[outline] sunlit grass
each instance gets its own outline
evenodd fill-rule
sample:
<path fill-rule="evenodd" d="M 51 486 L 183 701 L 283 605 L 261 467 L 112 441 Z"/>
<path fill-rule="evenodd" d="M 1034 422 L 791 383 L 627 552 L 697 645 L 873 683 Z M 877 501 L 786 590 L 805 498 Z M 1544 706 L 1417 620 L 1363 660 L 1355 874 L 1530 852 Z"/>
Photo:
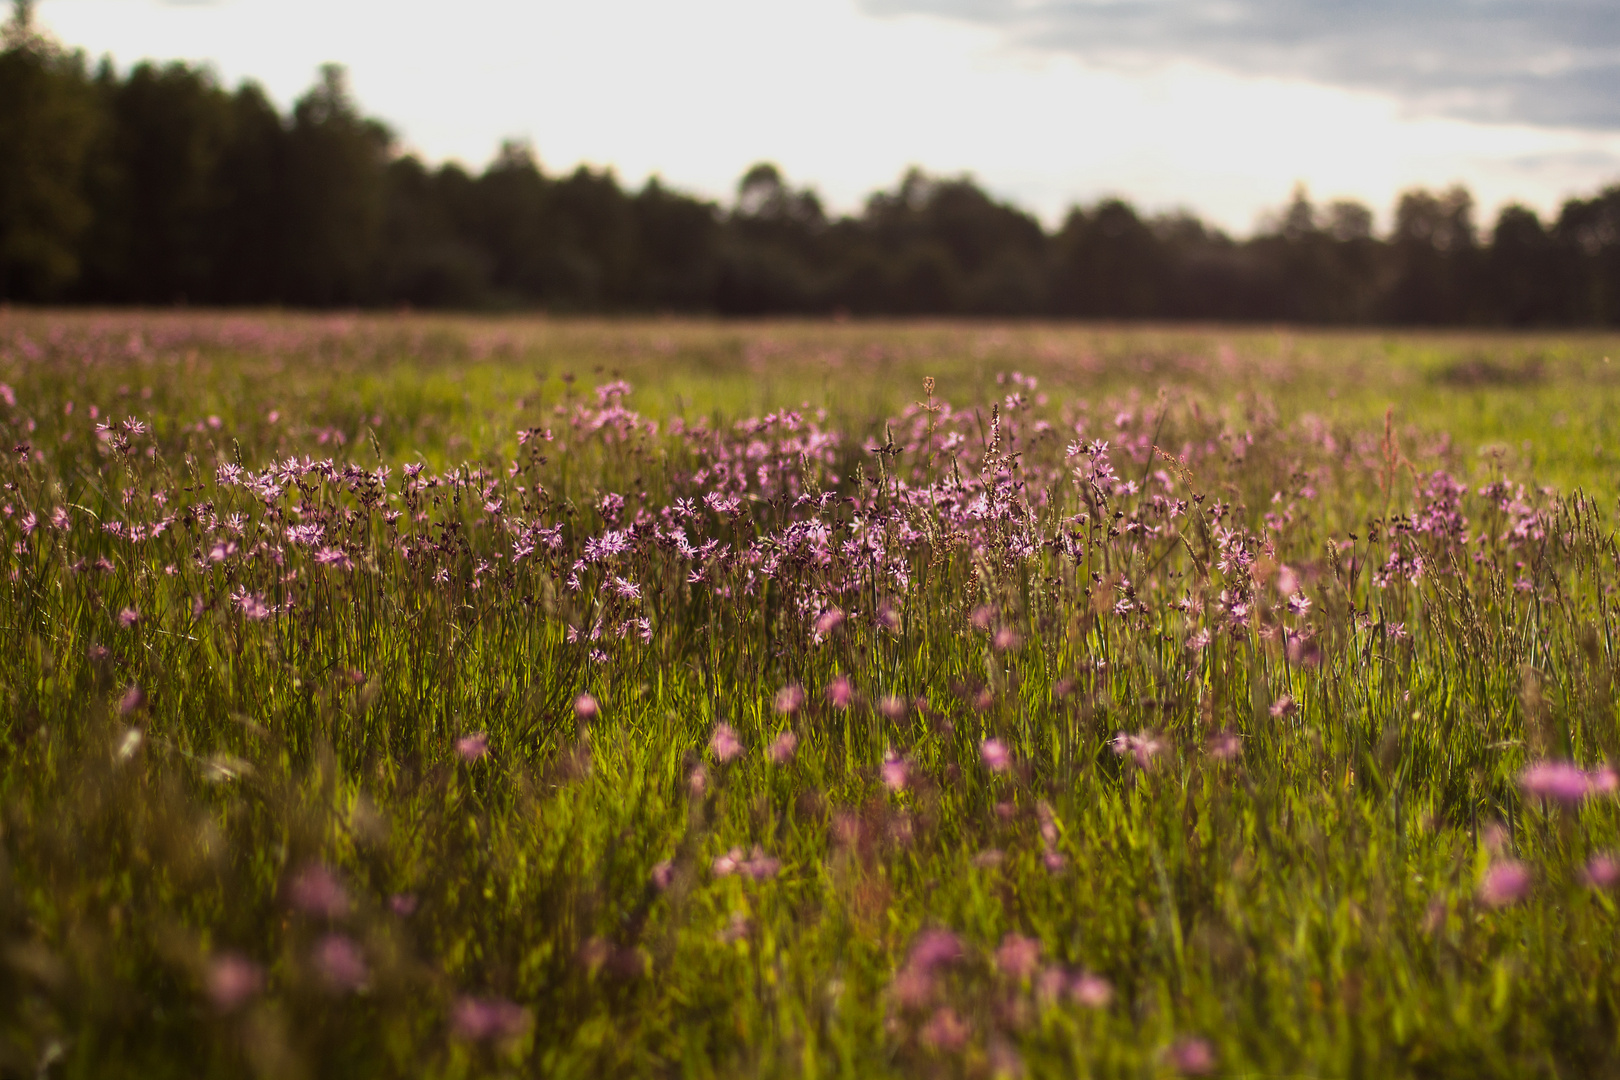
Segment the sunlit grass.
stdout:
<path fill-rule="evenodd" d="M 1605 1075 L 1620 1065 L 1611 852 L 1616 851 L 1613 477 L 1607 433 L 1620 389 L 1615 338 L 1303 334 L 1265 329 L 486 320 L 15 313 L 0 317 L 6 576 L 0 587 L 0 1002 L 0 1075 L 1160 1075 Z M 1527 765 L 1571 761 L 1544 782 Z"/>

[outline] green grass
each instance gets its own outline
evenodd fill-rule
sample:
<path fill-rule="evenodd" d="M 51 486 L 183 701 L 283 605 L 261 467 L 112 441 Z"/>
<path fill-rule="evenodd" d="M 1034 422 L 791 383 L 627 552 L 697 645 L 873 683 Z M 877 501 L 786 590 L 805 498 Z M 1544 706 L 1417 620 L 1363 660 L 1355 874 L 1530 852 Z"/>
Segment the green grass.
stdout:
<path fill-rule="evenodd" d="M 1592 858 L 1620 847 L 1615 795 L 1549 806 L 1520 784 L 1530 762 L 1620 763 L 1615 697 L 1615 338 L 973 324 L 616 322 L 15 312 L 0 315 L 4 505 L 0 534 L 0 1076 L 1165 1076 L 1209 1066 L 1228 1076 L 1603 1076 L 1620 1070 L 1616 892 L 1588 884 Z M 1118 482 L 1077 479 L 1070 442 L 1106 439 Z M 591 560 L 586 544 L 614 527 L 608 493 L 625 497 L 626 550 Z M 1522 863 L 1529 894 L 1493 904 L 1488 876 Z M 827 440 L 740 420 L 794 408 Z M 510 1003 L 496 1032 L 469 1021 L 471 998 Z M 735 460 L 735 511 L 700 506 Z M 623 416 L 601 412 L 595 386 L 629 381 Z M 674 526 L 717 545 L 709 562 L 679 553 Z M 944 930 L 959 948 L 930 964 L 927 932 Z M 1154 742 L 1140 760 L 1115 748 L 1122 733 Z M 331 470 L 262 472 L 306 454 Z M 733 761 L 716 752 L 721 723 L 743 744 Z M 276 484 L 273 494 L 231 480 L 237 466 Z M 766 753 L 785 731 L 799 738 L 791 761 Z M 856 692 L 846 708 L 826 696 L 839 677 Z M 1012 406 L 1013 371 L 1040 381 Z M 724 873 L 732 849 L 760 874 Z"/>

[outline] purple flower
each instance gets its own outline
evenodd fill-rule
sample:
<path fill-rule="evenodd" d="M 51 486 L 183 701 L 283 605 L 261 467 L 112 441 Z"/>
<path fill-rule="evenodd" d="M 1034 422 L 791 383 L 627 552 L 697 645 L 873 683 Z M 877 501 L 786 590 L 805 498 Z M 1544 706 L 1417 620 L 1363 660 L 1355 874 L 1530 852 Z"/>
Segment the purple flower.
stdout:
<path fill-rule="evenodd" d="M 1285 694 L 1276 699 L 1269 708 L 1269 714 L 1275 718 L 1279 718 L 1290 715 L 1296 710 L 1296 702 L 1291 696 Z"/>
<path fill-rule="evenodd" d="M 1121 756 L 1130 755 L 1138 767 L 1144 769 L 1150 768 L 1158 754 L 1164 749 L 1163 743 L 1149 732 L 1141 732 L 1134 735 L 1121 732 L 1116 734 L 1112 744 L 1115 753 Z"/>
<path fill-rule="evenodd" d="M 1011 762 L 1009 750 L 1003 742 L 996 738 L 986 738 L 981 745 L 981 758 L 986 767 L 994 772 L 1003 773 L 1009 771 Z"/>
<path fill-rule="evenodd" d="M 339 570 L 346 571 L 353 569 L 353 563 L 347 554 L 337 548 L 323 547 L 316 552 L 314 559 L 317 565 L 330 566 Z"/>
<path fill-rule="evenodd" d="M 261 597 L 245 594 L 239 598 L 233 597 L 244 617 L 251 621 L 260 621 L 266 618 L 272 613 L 270 608 Z"/>
<path fill-rule="evenodd" d="M 1008 933 L 995 953 L 996 964 L 999 970 L 1010 979 L 1020 981 L 1030 978 L 1038 968 L 1041 946 L 1037 940 L 1014 933 Z"/>
<path fill-rule="evenodd" d="M 388 903 L 390 910 L 397 916 L 404 918 L 411 916 L 418 908 L 418 899 L 415 895 L 408 893 L 396 893 L 390 896 Z"/>
<path fill-rule="evenodd" d="M 932 971 L 938 967 L 958 962 L 964 957 L 965 953 L 959 938 L 951 931 L 940 929 L 924 930 L 914 941 L 906 964 L 919 970 Z"/>
<path fill-rule="evenodd" d="M 459 739 L 456 744 L 457 753 L 464 761 L 471 762 L 484 758 L 488 752 L 488 735 L 484 732 L 477 732 Z"/>
<path fill-rule="evenodd" d="M 710 750 L 718 761 L 724 763 L 733 760 L 742 753 L 743 748 L 734 729 L 728 723 L 722 722 L 717 725 L 709 745 Z"/>
<path fill-rule="evenodd" d="M 695 797 L 701 796 L 705 792 L 707 777 L 707 770 L 703 764 L 699 763 L 688 776 L 688 787 L 691 794 Z"/>
<path fill-rule="evenodd" d="M 527 1033 L 533 1021 L 529 1010 L 505 999 L 462 996 L 454 1003 L 451 1013 L 451 1030 L 456 1037 L 470 1042 L 498 1042 L 516 1039 Z"/>
<path fill-rule="evenodd" d="M 879 712 L 892 722 L 898 722 L 905 719 L 908 707 L 904 698 L 894 695 L 885 695 L 879 703 Z"/>
<path fill-rule="evenodd" d="M 832 707 L 840 709 L 848 708 L 852 704 L 855 694 L 853 685 L 847 677 L 840 675 L 835 677 L 828 685 L 826 691 L 827 700 Z"/>
<path fill-rule="evenodd" d="M 841 608 L 829 608 L 816 617 L 813 626 L 815 634 L 819 636 L 825 636 L 841 625 L 845 618 L 845 614 Z"/>
<path fill-rule="evenodd" d="M 1612 766 L 1606 764 L 1589 774 L 1593 795 L 1611 794 L 1620 788 L 1620 776 Z"/>
<path fill-rule="evenodd" d="M 1532 884 L 1532 877 L 1527 867 L 1518 861 L 1504 860 L 1490 867 L 1479 887 L 1478 896 L 1481 902 L 1490 907 L 1499 908 L 1509 906 L 1522 900 L 1529 895 Z"/>
<path fill-rule="evenodd" d="M 1172 1066 L 1183 1075 L 1192 1076 L 1204 1076 L 1214 1072 L 1216 1063 L 1214 1050 L 1208 1040 L 1201 1037 L 1187 1037 L 1176 1042 L 1168 1051 L 1168 1058 Z"/>
<path fill-rule="evenodd" d="M 750 858 L 736 865 L 738 872 L 756 881 L 764 880 L 774 877 L 780 872 L 780 860 L 765 854 L 760 845 L 755 845 Z"/>
<path fill-rule="evenodd" d="M 320 939 L 312 952 L 312 961 L 317 971 L 330 988 L 339 991 L 354 991 L 364 985 L 369 973 L 359 946 L 351 939 L 343 935 L 333 934 Z"/>
<path fill-rule="evenodd" d="M 1540 762 L 1527 767 L 1520 777 L 1520 784 L 1526 795 L 1574 807 L 1592 794 L 1591 780 L 1587 773 L 1572 764 L 1565 762 Z"/>
<path fill-rule="evenodd" d="M 574 711 L 577 719 L 583 722 L 587 722 L 596 718 L 600 712 L 597 700 L 590 693 L 582 693 L 574 700 Z"/>
<path fill-rule="evenodd" d="M 118 616 L 118 621 L 122 627 L 127 628 L 132 627 L 140 621 L 141 616 L 138 610 L 132 607 L 128 607 L 121 610 Z"/>
<path fill-rule="evenodd" d="M 121 697 L 118 709 L 120 716 L 127 716 L 140 710 L 146 704 L 147 698 L 141 687 L 137 684 L 132 684 Z"/>
<path fill-rule="evenodd" d="M 906 965 L 898 972 L 892 985 L 892 991 L 898 1004 L 905 1009 L 921 1009 L 933 995 L 936 982 L 931 972 Z"/>
<path fill-rule="evenodd" d="M 1223 761 L 1234 760 L 1242 754 L 1242 743 L 1241 738 L 1236 732 L 1224 731 L 1212 735 L 1206 745 L 1206 751 L 1212 758 Z"/>
<path fill-rule="evenodd" d="M 324 865 L 314 863 L 304 868 L 290 883 L 288 893 L 292 906 L 308 916 L 334 919 L 341 918 L 349 912 L 350 902 L 346 891 L 334 873 Z"/>
<path fill-rule="evenodd" d="M 896 757 L 890 757 L 884 761 L 880 769 L 883 782 L 892 791 L 898 792 L 906 788 L 908 780 L 908 765 L 904 760 Z"/>
<path fill-rule="evenodd" d="M 796 712 L 804 704 L 806 696 L 804 690 L 798 684 L 791 684 L 779 690 L 775 698 L 775 708 L 778 713 L 790 715 Z"/>
<path fill-rule="evenodd" d="M 947 1006 L 937 1010 L 921 1032 L 921 1037 L 924 1042 L 935 1050 L 946 1052 L 960 1051 L 966 1044 L 970 1033 L 967 1026 L 954 1010 Z"/>
<path fill-rule="evenodd" d="M 658 890 L 663 891 L 667 890 L 673 882 L 675 874 L 675 868 L 672 860 L 664 860 L 654 865 L 650 876 L 653 884 Z"/>
<path fill-rule="evenodd" d="M 713 875 L 717 877 L 729 876 L 737 872 L 744 859 L 742 850 L 737 847 L 733 847 L 726 853 L 720 856 L 713 861 L 711 868 Z"/>
<path fill-rule="evenodd" d="M 1112 998 L 1113 988 L 1107 979 L 1095 974 L 1083 972 L 1074 977 L 1069 988 L 1070 995 L 1076 1003 L 1089 1008 L 1102 1008 L 1107 1006 Z"/>
<path fill-rule="evenodd" d="M 1591 857 L 1582 873 L 1582 880 L 1590 887 L 1596 889 L 1613 889 L 1620 881 L 1620 861 L 1613 855 L 1600 853 Z"/>
<path fill-rule="evenodd" d="M 788 763 L 794 758 L 799 740 L 798 736 L 793 731 L 782 731 L 773 741 L 768 752 L 769 759 L 775 764 L 779 765 Z"/>
<path fill-rule="evenodd" d="M 233 1012 L 262 991 L 264 983 L 264 972 L 258 965 L 237 954 L 225 953 L 212 958 L 207 973 L 207 993 L 216 1009 L 223 1013 Z"/>

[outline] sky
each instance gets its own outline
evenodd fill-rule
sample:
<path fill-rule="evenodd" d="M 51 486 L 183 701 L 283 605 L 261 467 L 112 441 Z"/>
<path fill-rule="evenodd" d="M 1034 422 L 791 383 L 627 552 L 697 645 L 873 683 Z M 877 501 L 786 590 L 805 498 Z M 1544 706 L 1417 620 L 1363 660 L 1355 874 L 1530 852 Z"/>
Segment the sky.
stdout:
<path fill-rule="evenodd" d="M 774 160 L 794 184 L 814 187 L 833 210 L 850 211 L 913 164 L 938 174 L 971 173 L 983 186 L 1055 223 L 1070 204 L 1121 194 L 1148 211 L 1185 209 L 1243 236 L 1303 182 L 1313 199 L 1358 198 L 1386 220 L 1401 189 L 1466 183 L 1477 197 L 1483 225 L 1509 200 L 1552 213 L 1563 200 L 1620 181 L 1620 16 L 1607 0 L 549 0 L 40 0 L 37 20 L 63 42 L 126 67 L 144 58 L 208 63 L 228 86 L 252 78 L 285 108 L 312 84 L 321 63 L 343 63 L 362 109 L 389 122 L 404 150 L 481 169 L 504 138 L 527 139 L 548 172 L 609 165 L 632 187 L 657 174 L 667 185 L 725 201 L 750 163 Z"/>

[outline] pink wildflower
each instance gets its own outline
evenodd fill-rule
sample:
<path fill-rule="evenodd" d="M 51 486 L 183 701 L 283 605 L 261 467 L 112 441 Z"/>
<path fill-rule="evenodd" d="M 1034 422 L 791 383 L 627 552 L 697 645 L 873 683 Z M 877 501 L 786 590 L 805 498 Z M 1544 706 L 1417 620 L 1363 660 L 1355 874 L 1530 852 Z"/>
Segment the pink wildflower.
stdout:
<path fill-rule="evenodd" d="M 996 631 L 992 641 L 992 649 L 1000 654 L 1018 648 L 1021 643 L 1020 637 L 1016 631 L 1009 627 L 1002 627 Z"/>
<path fill-rule="evenodd" d="M 147 699 L 145 693 L 138 684 L 131 684 L 120 700 L 118 711 L 121 716 L 127 716 L 138 711 L 145 706 Z"/>
<path fill-rule="evenodd" d="M 1224 731 L 1211 736 L 1206 746 L 1206 752 L 1214 759 L 1224 761 L 1234 760 L 1242 754 L 1242 743 L 1241 738 L 1236 732 Z"/>
<path fill-rule="evenodd" d="M 1022 981 L 1031 977 L 1038 967 L 1041 947 L 1037 940 L 1014 933 L 1008 933 L 995 953 L 996 964 L 999 970 L 1010 979 Z"/>
<path fill-rule="evenodd" d="M 663 891 L 667 890 L 673 882 L 675 874 L 674 861 L 666 859 L 654 865 L 650 875 L 652 883 L 658 890 Z"/>
<path fill-rule="evenodd" d="M 1204 1076 L 1214 1072 L 1216 1063 L 1214 1049 L 1207 1039 L 1200 1037 L 1188 1037 L 1180 1040 L 1172 1046 L 1168 1052 L 1168 1058 L 1173 1067 L 1183 1075 L 1192 1076 Z"/>
<path fill-rule="evenodd" d="M 688 787 L 692 796 L 697 797 L 702 796 L 706 788 L 707 774 L 706 767 L 700 762 L 688 776 Z"/>
<path fill-rule="evenodd" d="M 574 711 L 577 719 L 583 722 L 588 722 L 596 718 L 599 714 L 599 706 L 597 701 L 588 691 L 578 695 L 574 702 Z"/>
<path fill-rule="evenodd" d="M 451 1014 L 451 1028 L 456 1037 L 469 1042 L 497 1042 L 515 1039 L 527 1033 L 532 1023 L 532 1017 L 527 1009 L 505 999 L 464 996 L 455 1001 Z"/>
<path fill-rule="evenodd" d="M 1601 853 L 1593 856 L 1588 862 L 1582 873 L 1582 880 L 1590 887 L 1596 889 L 1614 889 L 1620 882 L 1620 862 L 1614 855 Z"/>
<path fill-rule="evenodd" d="M 1009 771 L 1011 763 L 1010 752 L 1004 743 L 996 738 L 986 738 L 981 745 L 981 758 L 985 766 L 994 772 L 1003 773 Z"/>
<path fill-rule="evenodd" d="M 711 751 L 719 762 L 724 763 L 733 760 L 742 753 L 743 748 L 734 729 L 727 722 L 722 722 L 717 725 L 709 745 Z"/>
<path fill-rule="evenodd" d="M 955 933 L 940 928 L 922 931 L 914 941 L 907 961 L 908 965 L 923 970 L 931 971 L 939 967 L 960 961 L 966 955 L 962 945 Z"/>
<path fill-rule="evenodd" d="M 223 953 L 211 959 L 207 975 L 207 990 L 209 998 L 217 1010 L 223 1013 L 233 1012 L 262 991 L 264 983 L 264 972 L 258 965 L 235 953 Z"/>
<path fill-rule="evenodd" d="M 1113 988 L 1107 979 L 1095 974 L 1083 972 L 1075 976 L 1069 987 L 1069 992 L 1076 1003 L 1089 1008 L 1102 1008 L 1107 1006 L 1112 998 Z"/>
<path fill-rule="evenodd" d="M 831 680 L 826 689 L 826 696 L 829 703 L 834 708 L 843 709 L 847 708 L 852 704 L 855 694 L 853 685 L 849 679 L 841 674 Z"/>
<path fill-rule="evenodd" d="M 770 760 L 775 764 L 781 765 L 789 762 L 794 758 L 799 740 L 797 734 L 791 731 L 782 731 L 773 741 L 768 752 Z"/>
<path fill-rule="evenodd" d="M 1289 695 L 1285 694 L 1276 699 L 1269 708 L 1269 714 L 1275 718 L 1281 718 L 1292 714 L 1295 710 L 1296 704 L 1294 699 Z"/>
<path fill-rule="evenodd" d="M 714 876 L 719 877 L 729 876 L 737 871 L 744 858 L 741 848 L 733 847 L 726 853 L 716 858 L 712 863 L 711 870 Z"/>
<path fill-rule="evenodd" d="M 488 735 L 484 732 L 478 732 L 465 736 L 457 741 L 456 748 L 458 755 L 467 762 L 477 761 L 485 757 L 488 752 Z"/>
<path fill-rule="evenodd" d="M 905 719 L 908 709 L 908 705 L 904 698 L 896 695 L 885 695 L 879 703 L 879 713 L 892 722 L 898 722 Z"/>
<path fill-rule="evenodd" d="M 388 904 L 391 911 L 398 917 L 407 918 L 416 912 L 418 905 L 418 899 L 414 894 L 406 893 L 396 893 L 389 896 Z"/>
<path fill-rule="evenodd" d="M 889 757 L 882 763 L 880 770 L 883 782 L 892 791 L 898 792 L 906 788 L 908 781 L 908 765 L 904 760 L 897 757 Z"/>
<path fill-rule="evenodd" d="M 312 960 L 317 971 L 332 990 L 353 991 L 363 986 L 369 975 L 368 969 L 359 947 L 352 939 L 337 933 L 325 937 L 318 942 L 312 953 Z"/>
<path fill-rule="evenodd" d="M 1489 907 L 1498 908 L 1509 906 L 1522 900 L 1529 895 L 1532 884 L 1531 873 L 1524 864 L 1513 860 L 1505 860 L 1495 864 L 1487 871 L 1478 891 L 1479 900 Z"/>
<path fill-rule="evenodd" d="M 304 868 L 290 883 L 288 893 L 292 906 L 308 916 L 336 919 L 344 917 L 349 912 L 350 902 L 346 890 L 333 872 L 322 864 L 313 864 Z"/>
<path fill-rule="evenodd" d="M 966 1045 L 970 1030 L 954 1010 L 947 1006 L 937 1010 L 921 1033 L 922 1040 L 933 1049 L 944 1052 L 958 1052 Z"/>
<path fill-rule="evenodd" d="M 347 554 L 339 549 L 324 546 L 315 553 L 314 560 L 317 565 L 330 566 L 338 570 L 345 571 L 353 569 L 353 563 Z"/>
<path fill-rule="evenodd" d="M 936 983 L 932 972 L 906 965 L 897 973 L 891 988 L 897 1002 L 902 1008 L 915 1010 L 924 1006 L 933 995 Z"/>
<path fill-rule="evenodd" d="M 775 876 L 779 873 L 781 865 L 779 859 L 766 855 L 760 845 L 755 845 L 751 855 L 748 859 L 737 864 L 736 868 L 739 873 L 756 881 L 761 881 Z"/>
<path fill-rule="evenodd" d="M 1590 782 L 1586 773 L 1570 763 L 1564 762 L 1540 762 L 1528 767 L 1520 776 L 1520 784 L 1527 795 L 1547 801 L 1552 801 L 1571 806 L 1585 800 L 1590 793 Z"/>
<path fill-rule="evenodd" d="M 1121 756 L 1130 755 L 1137 766 L 1143 769 L 1150 768 L 1158 754 L 1164 749 L 1163 742 L 1146 732 L 1131 734 L 1121 732 L 1116 734 L 1112 744 L 1115 753 Z"/>
<path fill-rule="evenodd" d="M 830 608 L 818 615 L 813 624 L 814 632 L 819 636 L 825 636 L 841 625 L 845 618 L 845 614 L 841 608 Z"/>
<path fill-rule="evenodd" d="M 776 695 L 774 704 L 777 712 L 786 715 L 790 715 L 798 711 L 805 701 L 805 692 L 798 684 L 791 684 L 780 689 Z"/>
<path fill-rule="evenodd" d="M 140 621 L 141 616 L 138 610 L 132 607 L 126 607 L 119 612 L 118 621 L 122 627 L 127 628 L 132 627 Z"/>

